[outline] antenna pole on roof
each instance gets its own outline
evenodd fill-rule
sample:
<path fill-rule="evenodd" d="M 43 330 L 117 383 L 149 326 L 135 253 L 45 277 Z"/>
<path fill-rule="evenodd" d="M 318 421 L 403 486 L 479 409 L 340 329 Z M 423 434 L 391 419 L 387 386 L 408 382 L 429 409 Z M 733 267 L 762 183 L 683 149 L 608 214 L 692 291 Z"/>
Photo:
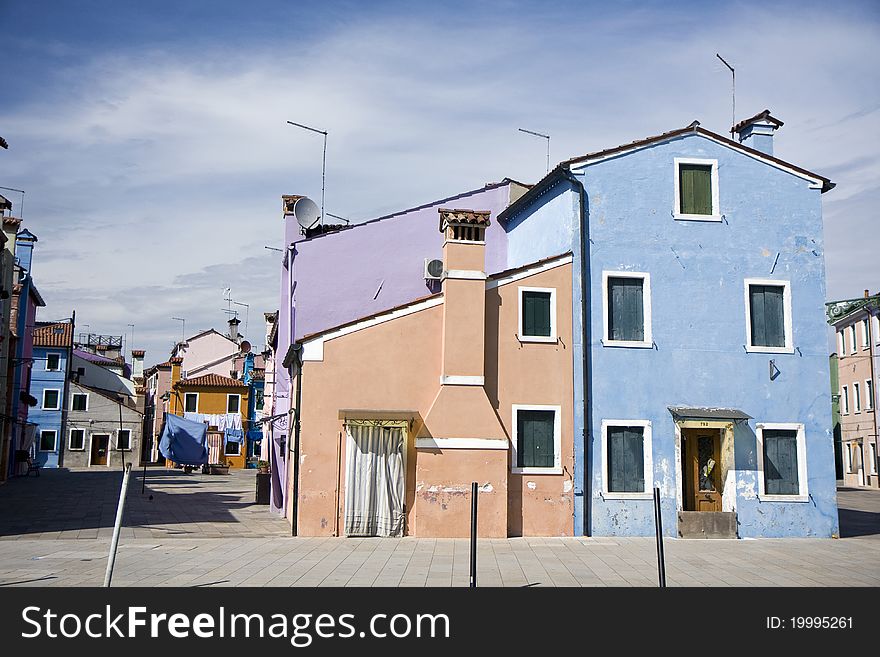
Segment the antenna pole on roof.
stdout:
<path fill-rule="evenodd" d="M 182 337 L 181 342 L 185 342 L 185 319 L 183 318 L 175 317 L 170 318 L 173 320 L 180 321 L 182 322 Z"/>
<path fill-rule="evenodd" d="M 549 173 L 550 167 L 550 136 L 544 134 L 529 130 L 519 128 L 518 130 L 521 132 L 533 135 L 547 140 L 547 173 Z"/>
<path fill-rule="evenodd" d="M 735 99 L 735 69 L 716 52 L 716 57 L 731 71 L 732 77 L 732 110 L 731 135 L 731 139 L 734 139 L 734 132 L 733 128 L 736 124 Z"/>
<path fill-rule="evenodd" d="M 327 140 L 328 132 L 316 129 L 299 123 L 293 122 L 288 120 L 287 123 L 319 134 L 323 135 L 323 147 L 322 170 L 322 186 L 321 209 L 321 221 L 323 224 L 324 214 L 325 188 L 326 168 L 326 162 Z"/>

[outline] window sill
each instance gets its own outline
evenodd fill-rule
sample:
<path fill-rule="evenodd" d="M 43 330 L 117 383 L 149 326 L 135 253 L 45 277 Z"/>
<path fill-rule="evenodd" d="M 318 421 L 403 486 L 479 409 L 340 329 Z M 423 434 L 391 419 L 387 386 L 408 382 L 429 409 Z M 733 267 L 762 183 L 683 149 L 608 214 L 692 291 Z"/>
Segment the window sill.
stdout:
<path fill-rule="evenodd" d="M 765 495 L 767 494 L 758 496 L 759 501 L 764 502 L 777 502 L 800 503 L 805 503 L 809 502 L 809 495 Z"/>
<path fill-rule="evenodd" d="M 714 222 L 718 223 L 722 221 L 722 216 L 717 214 L 707 215 L 685 214 L 673 213 L 673 218 L 677 221 L 686 221 L 709 222 Z"/>
<path fill-rule="evenodd" d="M 68 451 L 79 452 L 85 452 L 85 448 L 78 448 L 68 447 Z"/>
<path fill-rule="evenodd" d="M 653 500 L 653 493 L 645 492 L 640 493 L 636 492 L 629 493 L 617 492 L 611 492 L 603 491 L 602 496 L 605 500 Z"/>
<path fill-rule="evenodd" d="M 623 341 L 603 339 L 601 342 L 604 347 L 611 347 L 634 348 L 649 349 L 653 348 L 653 341 Z"/>
<path fill-rule="evenodd" d="M 746 345 L 746 351 L 749 353 L 781 354 L 793 354 L 795 351 L 794 347 L 770 347 Z"/>
<path fill-rule="evenodd" d="M 530 467 L 511 467 L 511 474 L 530 475 L 559 475 L 563 474 L 561 467 L 544 468 Z"/>
<path fill-rule="evenodd" d="M 558 343 L 558 336 L 524 336 L 517 334 L 517 338 L 520 343 Z"/>

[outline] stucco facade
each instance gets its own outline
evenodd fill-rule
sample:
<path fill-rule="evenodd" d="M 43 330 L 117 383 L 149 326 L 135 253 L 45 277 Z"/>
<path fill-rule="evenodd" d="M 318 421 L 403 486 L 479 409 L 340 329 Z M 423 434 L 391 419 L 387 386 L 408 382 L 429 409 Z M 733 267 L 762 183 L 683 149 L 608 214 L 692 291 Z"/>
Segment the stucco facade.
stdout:
<path fill-rule="evenodd" d="M 510 265 L 570 250 L 575 254 L 573 283 L 575 312 L 575 435 L 576 532 L 597 535 L 652 535 L 654 528 L 651 488 L 660 486 L 665 534 L 677 536 L 687 497 L 682 435 L 698 426 L 720 438 L 719 512 L 735 514 L 736 536 L 830 536 L 838 534 L 825 331 L 822 310 L 826 293 L 820 193 L 834 186 L 826 179 L 705 130 L 695 123 L 688 128 L 564 163 L 505 216 Z M 645 479 L 638 494 L 608 495 L 607 428 L 620 425 L 640 427 L 644 433 Z M 749 347 L 749 280 L 786 289 L 786 345 L 777 349 Z M 642 281 L 645 337 L 641 344 L 616 344 L 608 337 L 608 277 L 635 277 Z M 797 431 L 798 495 L 770 496 L 764 488 L 760 437 L 765 430 Z M 681 162 L 698 161 L 712 171 L 712 210 L 707 216 L 685 217 L 677 205 L 677 168 Z"/>
<path fill-rule="evenodd" d="M 122 401 L 114 394 L 87 386 L 76 381 L 71 381 L 70 388 L 69 408 L 64 439 L 64 467 L 116 468 L 121 470 L 126 463 L 131 463 L 136 467 L 140 462 L 143 414 L 137 410 L 134 397 L 122 397 Z M 84 408 L 73 404 L 75 395 L 84 401 Z"/>
<path fill-rule="evenodd" d="M 469 533 L 470 483 L 479 482 L 479 531 L 481 536 L 571 535 L 573 511 L 571 476 L 573 470 L 571 344 L 571 257 L 563 257 L 488 278 L 447 277 L 441 293 L 304 339 L 302 442 L 298 527 L 299 535 L 343 535 L 349 452 L 353 446 L 347 434 L 347 422 L 402 421 L 406 424 L 405 479 L 406 534 L 425 537 L 465 536 Z M 557 462 L 553 467 L 523 473 L 513 462 L 517 408 L 555 408 Z M 553 289 L 555 339 L 539 342 L 519 340 L 521 288 Z M 444 249 L 444 271 L 484 272 L 484 245 L 453 244 Z"/>
<path fill-rule="evenodd" d="M 53 468 L 63 464 L 64 441 L 67 401 L 69 397 L 67 384 L 73 333 L 73 324 L 67 322 L 37 326 L 34 331 L 33 364 L 31 368 L 31 394 L 37 401 L 37 405 L 29 411 L 29 419 L 37 425 L 35 438 L 36 442 L 36 460 L 42 467 Z"/>
<path fill-rule="evenodd" d="M 878 475 L 877 420 L 876 411 L 880 398 L 876 389 L 877 376 L 880 371 L 880 294 L 870 295 L 867 290 L 864 298 L 830 302 L 828 306 L 829 321 L 835 330 L 838 348 L 837 365 L 837 389 L 832 391 L 838 398 L 841 434 L 841 452 L 843 463 L 843 484 L 849 486 L 861 486 L 880 487 Z"/>

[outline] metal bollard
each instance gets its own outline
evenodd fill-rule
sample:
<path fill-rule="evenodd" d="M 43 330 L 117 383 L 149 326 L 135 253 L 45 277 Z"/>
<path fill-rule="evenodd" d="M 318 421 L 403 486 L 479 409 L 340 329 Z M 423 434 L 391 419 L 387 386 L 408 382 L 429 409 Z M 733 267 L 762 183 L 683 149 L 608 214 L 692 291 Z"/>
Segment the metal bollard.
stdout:
<path fill-rule="evenodd" d="M 473 481 L 471 491 L 471 524 L 470 547 L 470 580 L 469 587 L 474 589 L 477 585 L 477 520 L 478 498 L 478 484 Z"/>
<path fill-rule="evenodd" d="M 128 484 L 132 463 L 127 463 L 125 469 L 118 504 L 110 550 L 104 582 L 104 587 L 109 587 L 112 577 L 118 545 Z"/>
<path fill-rule="evenodd" d="M 658 569 L 659 577 L 659 587 L 666 588 L 665 560 L 663 543 L 662 528 L 662 521 L 660 503 L 660 492 L 659 487 L 655 487 L 653 492 L 654 506 L 655 526 L 657 546 Z"/>

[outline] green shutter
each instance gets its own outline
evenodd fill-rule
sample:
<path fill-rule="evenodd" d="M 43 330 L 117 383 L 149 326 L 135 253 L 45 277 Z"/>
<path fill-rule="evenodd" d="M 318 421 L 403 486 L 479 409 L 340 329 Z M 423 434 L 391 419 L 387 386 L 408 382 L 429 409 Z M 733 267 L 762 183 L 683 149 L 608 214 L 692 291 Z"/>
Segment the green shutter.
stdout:
<path fill-rule="evenodd" d="M 797 449 L 797 432 L 792 430 L 764 430 L 763 434 L 764 452 L 764 471 L 765 493 L 769 495 L 797 495 L 799 491 Z"/>
<path fill-rule="evenodd" d="M 687 164 L 679 164 L 679 179 L 680 213 L 685 214 L 712 215 L 711 166 Z"/>
<path fill-rule="evenodd" d="M 523 324 L 521 328 L 523 336 L 546 337 L 551 336 L 551 292 L 522 291 L 522 320 Z"/>
<path fill-rule="evenodd" d="M 784 286 L 774 286 L 752 285 L 749 292 L 750 298 L 750 313 L 752 346 L 785 347 L 784 310 Z"/>
<path fill-rule="evenodd" d="M 645 492 L 644 471 L 644 439 L 642 427 L 608 427 L 607 432 L 607 450 L 608 492 Z"/>
<path fill-rule="evenodd" d="M 643 278 L 608 278 L 608 285 L 608 311 L 609 325 L 608 332 L 610 340 L 633 341 L 644 341 Z"/>
<path fill-rule="evenodd" d="M 555 467 L 555 449 L 554 430 L 555 412 L 542 410 L 518 410 L 517 415 L 517 467 Z"/>

